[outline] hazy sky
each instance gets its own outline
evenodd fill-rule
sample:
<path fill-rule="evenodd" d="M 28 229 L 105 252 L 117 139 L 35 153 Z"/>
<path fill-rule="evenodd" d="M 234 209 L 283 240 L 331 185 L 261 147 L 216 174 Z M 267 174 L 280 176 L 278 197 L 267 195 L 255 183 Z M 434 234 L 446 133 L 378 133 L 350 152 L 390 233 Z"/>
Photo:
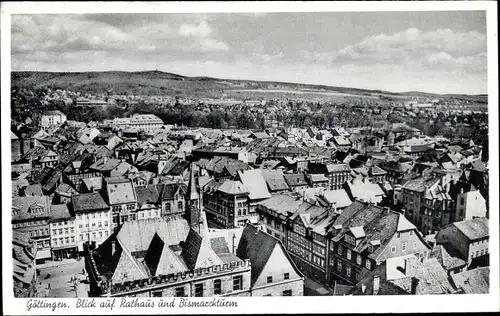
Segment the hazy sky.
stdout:
<path fill-rule="evenodd" d="M 487 93 L 487 60 L 486 15 L 480 11 L 457 11 L 453 12 L 377 12 L 289 13 L 173 14 L 27 15 L 12 15 L 12 69 L 46 71 L 159 70 L 191 76 L 209 76 L 222 78 L 268 80 L 309 83 L 387 90 L 396 92 L 414 90 L 441 93 Z"/>

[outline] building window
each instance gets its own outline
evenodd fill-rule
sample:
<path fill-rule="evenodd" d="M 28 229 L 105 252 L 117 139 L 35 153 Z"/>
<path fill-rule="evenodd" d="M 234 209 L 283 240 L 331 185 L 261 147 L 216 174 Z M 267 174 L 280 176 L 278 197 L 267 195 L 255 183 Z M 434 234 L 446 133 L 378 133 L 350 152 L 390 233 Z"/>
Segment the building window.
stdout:
<path fill-rule="evenodd" d="M 185 296 L 185 292 L 184 287 L 179 287 L 175 289 L 175 296 L 178 297 L 183 297 Z"/>
<path fill-rule="evenodd" d="M 53 243 L 56 247 L 57 243 L 57 239 L 53 239 Z"/>
<path fill-rule="evenodd" d="M 178 208 L 180 211 L 183 207 L 183 205 L 182 201 L 179 201 L 178 204 Z"/>
<path fill-rule="evenodd" d="M 342 256 L 342 247 L 343 246 L 339 245 L 337 251 L 338 249 L 338 255 L 341 256 Z"/>
<path fill-rule="evenodd" d="M 160 291 L 155 291 L 151 294 L 153 294 L 153 297 L 162 297 L 162 292 Z"/>
<path fill-rule="evenodd" d="M 413 249 L 417 249 L 417 242 L 413 242 Z"/>
<path fill-rule="evenodd" d="M 400 238 L 401 236 L 400 232 L 397 232 L 397 238 Z"/>
<path fill-rule="evenodd" d="M 361 256 L 359 255 L 357 255 L 356 259 L 356 263 L 359 265 L 361 265 L 362 261 Z"/>
<path fill-rule="evenodd" d="M 292 296 L 292 290 L 286 290 L 282 292 L 282 296 Z"/>
<path fill-rule="evenodd" d="M 340 272 L 342 271 L 342 263 L 341 262 L 337 262 L 337 271 Z"/>
<path fill-rule="evenodd" d="M 404 241 L 401 245 L 401 248 L 402 252 L 406 252 L 407 243 L 405 242 Z"/>
<path fill-rule="evenodd" d="M 273 282 L 273 277 L 272 276 L 268 276 L 267 278 L 267 282 L 268 284 Z"/>
<path fill-rule="evenodd" d="M 351 260 L 351 255 L 352 253 L 350 249 L 347 249 L 347 259 L 350 260 Z"/>
<path fill-rule="evenodd" d="M 220 279 L 216 279 L 215 281 L 214 279 L 214 294 L 221 294 L 222 290 L 221 292 L 221 281 Z"/>
<path fill-rule="evenodd" d="M 203 283 L 197 283 L 199 284 L 195 284 L 195 297 L 203 297 Z"/>
<path fill-rule="evenodd" d="M 391 253 L 394 253 L 392 254 L 396 253 L 396 246 L 392 246 L 391 249 Z"/>
<path fill-rule="evenodd" d="M 371 270 L 371 261 L 367 260 L 366 261 L 366 268 L 369 270 Z"/>
<path fill-rule="evenodd" d="M 289 280 L 290 276 L 289 273 L 284 273 L 284 280 Z"/>
<path fill-rule="evenodd" d="M 349 278 L 351 275 L 351 266 L 347 265 L 346 266 L 346 274 Z"/>

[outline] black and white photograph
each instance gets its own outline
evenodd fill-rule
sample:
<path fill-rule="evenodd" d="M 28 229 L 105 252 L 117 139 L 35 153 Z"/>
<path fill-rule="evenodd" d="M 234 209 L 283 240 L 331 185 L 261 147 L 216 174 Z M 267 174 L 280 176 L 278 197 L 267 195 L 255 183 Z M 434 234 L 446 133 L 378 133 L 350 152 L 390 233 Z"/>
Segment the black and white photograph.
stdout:
<path fill-rule="evenodd" d="M 438 9 L 381 11 L 374 9 L 309 11 L 304 4 L 289 12 L 272 10 L 212 11 L 176 4 L 194 11 L 154 10 L 154 3 L 137 12 L 95 3 L 97 11 L 36 12 L 36 3 L 24 13 L 2 6 L 2 47 L 2 64 L 10 68 L 2 71 L 2 196 L 4 237 L 3 276 L 11 282 L 2 292 L 15 299 L 29 299 L 29 313 L 50 313 L 49 301 L 76 302 L 76 307 L 93 307 L 96 302 L 113 299 L 122 307 L 147 308 L 171 301 L 189 307 L 230 307 L 244 297 L 312 297 L 341 304 L 343 298 L 363 302 L 363 296 L 405 296 L 470 298 L 471 293 L 489 300 L 498 290 L 498 103 L 497 60 L 497 21 L 485 7 L 462 9 L 441 5 Z"/>

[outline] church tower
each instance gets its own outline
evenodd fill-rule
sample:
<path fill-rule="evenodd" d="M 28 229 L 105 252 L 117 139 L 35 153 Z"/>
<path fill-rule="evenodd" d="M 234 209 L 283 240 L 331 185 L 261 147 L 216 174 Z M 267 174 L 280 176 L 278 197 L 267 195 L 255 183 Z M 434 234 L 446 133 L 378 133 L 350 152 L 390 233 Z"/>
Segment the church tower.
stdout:
<path fill-rule="evenodd" d="M 189 180 L 186 195 L 186 217 L 189 223 L 191 228 L 199 234 L 202 232 L 200 227 L 202 222 L 201 214 L 203 205 L 202 200 L 202 192 L 199 183 L 199 177 L 198 170 L 195 170 L 195 166 L 191 162 Z"/>

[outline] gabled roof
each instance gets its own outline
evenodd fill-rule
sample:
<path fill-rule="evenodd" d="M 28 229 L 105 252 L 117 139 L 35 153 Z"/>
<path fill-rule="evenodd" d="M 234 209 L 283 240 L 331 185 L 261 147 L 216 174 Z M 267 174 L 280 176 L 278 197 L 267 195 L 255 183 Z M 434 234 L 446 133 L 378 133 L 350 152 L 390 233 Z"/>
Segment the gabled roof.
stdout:
<path fill-rule="evenodd" d="M 249 194 L 249 191 L 240 181 L 226 180 L 217 188 L 217 190 L 225 193 L 233 195 L 240 194 Z"/>
<path fill-rule="evenodd" d="M 97 192 L 93 193 L 88 193 L 76 195 L 72 195 L 72 200 L 73 210 L 76 212 L 86 212 L 98 210 L 100 211 L 109 209 L 109 205 L 104 200 L 100 193 Z"/>
<path fill-rule="evenodd" d="M 453 225 L 472 241 L 489 236 L 489 222 L 487 218 L 474 218 L 474 219 L 458 222 L 453 223 Z"/>
<path fill-rule="evenodd" d="M 323 192 L 323 197 L 326 202 L 333 205 L 338 208 L 343 208 L 349 206 L 352 202 L 348 195 L 344 189 L 340 189 L 336 190 L 327 190 Z"/>
<path fill-rule="evenodd" d="M 289 187 L 285 180 L 285 179 L 281 170 L 271 170 L 263 169 L 262 172 L 270 191 L 290 190 L 289 189 Z"/>
<path fill-rule="evenodd" d="M 288 186 L 292 187 L 297 186 L 303 186 L 308 184 L 305 175 L 302 173 L 298 173 L 300 174 L 284 174 L 284 178 L 288 185 Z"/>
<path fill-rule="evenodd" d="M 244 186 L 249 189 L 250 193 L 249 198 L 253 200 L 256 199 L 261 199 L 268 198 L 271 196 L 269 192 L 263 175 L 261 169 L 256 169 L 252 170 L 240 171 L 238 173 L 241 180 Z"/>
<path fill-rule="evenodd" d="M 185 242 L 182 247 L 182 251 L 181 255 L 189 269 L 193 270 L 198 268 L 214 266 L 215 265 L 219 265 L 223 263 L 217 255 L 210 247 L 209 242 L 201 236 L 195 231 L 191 229 L 187 237 Z"/>
<path fill-rule="evenodd" d="M 149 185 L 146 187 L 139 187 L 135 188 L 136 193 L 137 197 L 137 203 L 139 208 L 141 208 L 144 204 L 148 203 L 152 203 L 155 204 L 159 201 L 160 193 L 158 189 L 158 185 L 154 185 Z"/>
<path fill-rule="evenodd" d="M 482 267 L 474 269 L 454 274 L 451 277 L 456 288 L 461 289 L 467 294 L 485 294 L 489 293 L 490 289 L 490 271 L 489 267 Z"/>
<path fill-rule="evenodd" d="M 279 243 L 282 248 L 279 240 L 264 232 L 259 230 L 254 226 L 250 224 L 247 224 L 243 231 L 236 253 L 239 258 L 244 259 L 249 259 L 251 264 L 251 280 L 252 286 L 256 281 L 265 267 L 275 248 Z M 283 249 L 284 253 L 288 256 L 287 251 Z"/>
<path fill-rule="evenodd" d="M 174 197 L 178 190 L 180 189 L 182 194 L 184 195 L 187 190 L 187 186 L 183 183 L 167 183 L 163 184 L 163 190 L 162 188 L 161 198 L 169 200 L 170 199 L 174 199 Z"/>

